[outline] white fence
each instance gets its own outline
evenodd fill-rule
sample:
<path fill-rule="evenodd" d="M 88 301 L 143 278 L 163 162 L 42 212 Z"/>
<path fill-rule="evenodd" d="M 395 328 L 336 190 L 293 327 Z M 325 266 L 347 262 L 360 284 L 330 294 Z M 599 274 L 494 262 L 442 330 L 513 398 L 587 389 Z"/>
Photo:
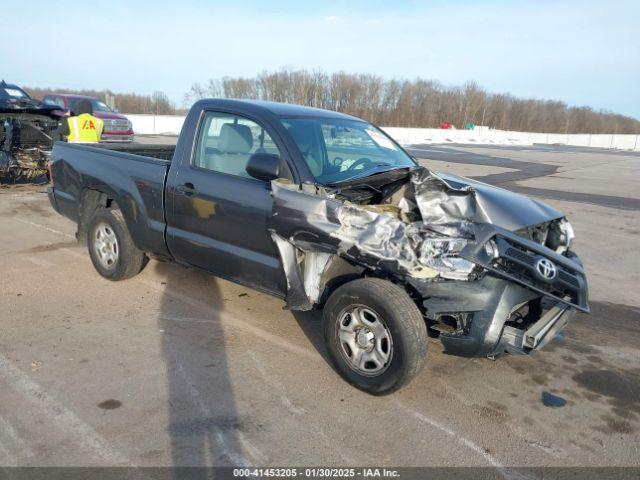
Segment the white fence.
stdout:
<path fill-rule="evenodd" d="M 526 145 L 539 144 L 555 144 L 588 147 L 593 147 L 640 151 L 640 135 L 620 134 L 565 134 L 522 132 L 495 130 L 455 130 L 384 127 L 385 131 L 402 145 L 455 143 L 466 144 Z"/>
<path fill-rule="evenodd" d="M 541 144 L 552 144 L 640 151 L 640 135 L 618 134 L 565 134 L 520 132 L 482 129 L 470 130 L 456 130 L 417 128 L 383 127 L 386 132 L 400 143 L 404 145 L 454 143 L 469 144 L 524 145 Z M 127 114 L 133 125 L 134 132 L 138 134 L 179 134 L 184 122 L 184 116 Z"/>
<path fill-rule="evenodd" d="M 185 119 L 185 117 L 181 115 L 162 115 L 140 114 L 125 114 L 130 121 L 132 121 L 134 133 L 139 134 L 179 134 Z"/>

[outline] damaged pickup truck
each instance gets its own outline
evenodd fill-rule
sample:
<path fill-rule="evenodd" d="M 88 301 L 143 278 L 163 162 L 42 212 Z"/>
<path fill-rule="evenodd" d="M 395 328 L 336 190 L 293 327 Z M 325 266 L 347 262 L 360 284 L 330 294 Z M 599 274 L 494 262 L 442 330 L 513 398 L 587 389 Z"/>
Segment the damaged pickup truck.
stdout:
<path fill-rule="evenodd" d="M 419 165 L 385 133 L 363 120 L 334 112 L 282 104 L 233 100 L 202 100 L 191 108 L 176 146 L 90 146 L 56 143 L 52 154 L 50 199 L 54 209 L 78 223 L 78 241 L 86 242 L 93 265 L 105 279 L 120 280 L 134 276 L 143 269 L 149 257 L 183 263 L 282 298 L 290 310 L 323 309 L 323 334 L 333 366 L 352 385 L 376 395 L 398 390 L 419 372 L 426 355 L 428 332 L 439 336 L 446 353 L 494 358 L 506 353 L 528 354 L 541 348 L 561 330 L 577 310 L 588 312 L 586 279 L 580 260 L 571 249 L 574 234 L 570 224 L 559 211 L 534 200 L 465 178 L 436 174 Z"/>
<path fill-rule="evenodd" d="M 64 114 L 57 106 L 45 105 L 32 99 L 26 92 L 17 86 L 1 81 L 0 86 L 0 183 L 13 183 L 24 180 L 32 181 L 46 174 L 46 170 L 57 131 Z"/>

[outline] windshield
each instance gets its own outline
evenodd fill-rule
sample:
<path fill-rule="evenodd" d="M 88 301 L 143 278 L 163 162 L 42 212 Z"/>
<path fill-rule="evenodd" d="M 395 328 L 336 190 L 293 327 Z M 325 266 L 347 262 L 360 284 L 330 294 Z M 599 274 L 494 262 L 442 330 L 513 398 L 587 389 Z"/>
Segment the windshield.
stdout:
<path fill-rule="evenodd" d="M 17 87 L 8 85 L 6 86 L 0 86 L 0 99 L 6 100 L 10 99 L 21 100 L 27 100 L 31 98 L 21 89 Z"/>
<path fill-rule="evenodd" d="M 415 162 L 392 140 L 375 126 L 362 121 L 335 119 L 297 118 L 299 119 L 283 119 L 282 122 L 295 142 L 301 154 L 315 178 L 320 184 L 331 184 L 369 175 L 386 170 L 416 166 Z"/>
<path fill-rule="evenodd" d="M 73 111 L 75 107 L 80 101 L 85 100 L 90 102 L 92 106 L 93 112 L 113 112 L 104 102 L 94 99 L 70 98 L 68 101 L 71 110 Z"/>

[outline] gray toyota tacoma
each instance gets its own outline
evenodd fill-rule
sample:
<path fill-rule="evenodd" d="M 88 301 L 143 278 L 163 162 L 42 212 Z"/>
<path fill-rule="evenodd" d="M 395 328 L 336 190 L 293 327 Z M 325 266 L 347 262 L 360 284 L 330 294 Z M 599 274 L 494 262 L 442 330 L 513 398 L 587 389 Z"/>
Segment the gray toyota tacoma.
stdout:
<path fill-rule="evenodd" d="M 351 384 L 373 394 L 387 394 L 406 384 L 419 372 L 425 360 L 428 333 L 438 335 L 446 353 L 494 358 L 505 353 L 528 354 L 540 349 L 563 328 L 576 311 L 588 312 L 587 286 L 582 264 L 571 248 L 575 233 L 562 213 L 538 201 L 462 177 L 438 174 L 418 165 L 391 137 L 363 120 L 335 112 L 276 103 L 214 99 L 197 102 L 189 112 L 176 146 L 124 145 L 89 146 L 56 142 L 52 153 L 50 199 L 54 209 L 78 223 L 77 240 L 86 244 L 95 269 L 108 280 L 122 280 L 140 273 L 150 257 L 200 268 L 213 274 L 282 298 L 290 310 L 321 309 L 325 344 L 334 367 Z"/>

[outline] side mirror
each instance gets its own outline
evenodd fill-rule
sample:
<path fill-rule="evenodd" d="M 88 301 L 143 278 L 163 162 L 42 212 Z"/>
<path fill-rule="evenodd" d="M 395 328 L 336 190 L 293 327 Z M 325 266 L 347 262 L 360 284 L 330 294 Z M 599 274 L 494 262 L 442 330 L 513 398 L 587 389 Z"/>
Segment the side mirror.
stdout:
<path fill-rule="evenodd" d="M 270 181 L 279 177 L 280 173 L 280 157 L 277 155 L 265 153 L 254 153 L 249 159 L 246 168 L 247 173 L 254 178 L 265 181 Z"/>

